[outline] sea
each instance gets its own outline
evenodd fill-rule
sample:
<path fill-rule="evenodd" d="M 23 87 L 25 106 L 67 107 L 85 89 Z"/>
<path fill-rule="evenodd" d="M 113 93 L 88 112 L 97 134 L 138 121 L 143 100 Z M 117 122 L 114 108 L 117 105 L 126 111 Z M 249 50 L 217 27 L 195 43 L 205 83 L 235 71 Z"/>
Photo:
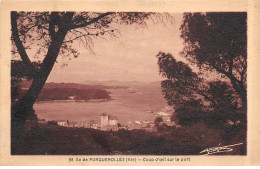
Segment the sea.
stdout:
<path fill-rule="evenodd" d="M 167 106 L 167 102 L 164 98 L 161 89 L 160 84 L 156 84 L 152 85 L 144 85 L 128 86 L 128 88 L 107 89 L 112 99 L 107 101 L 102 100 L 98 101 L 97 100 L 93 101 L 82 102 L 70 101 L 63 101 L 59 100 L 55 101 L 43 101 L 35 103 L 34 108 L 39 119 L 44 119 L 47 121 L 55 120 L 56 121 L 65 121 L 67 120 L 76 122 L 93 120 L 100 124 L 100 115 L 103 113 L 116 116 L 118 119 L 118 123 L 123 125 L 131 123 L 135 123 L 137 121 L 154 121 L 155 117 L 154 113 L 159 111 Z"/>

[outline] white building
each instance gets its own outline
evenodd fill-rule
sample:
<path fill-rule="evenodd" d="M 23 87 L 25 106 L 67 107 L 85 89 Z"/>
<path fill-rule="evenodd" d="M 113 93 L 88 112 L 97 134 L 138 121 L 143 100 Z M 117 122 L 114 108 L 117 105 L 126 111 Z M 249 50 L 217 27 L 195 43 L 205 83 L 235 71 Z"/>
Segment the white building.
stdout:
<path fill-rule="evenodd" d="M 103 113 L 100 115 L 101 119 L 101 125 L 100 123 L 101 126 L 99 127 L 103 128 L 108 126 L 108 114 L 104 113 Z"/>
<path fill-rule="evenodd" d="M 76 96 L 69 96 L 70 101 L 71 100 L 75 100 L 76 98 Z"/>
<path fill-rule="evenodd" d="M 60 126 L 68 127 L 69 123 L 68 125 L 68 121 L 59 121 L 56 123 Z"/>
<path fill-rule="evenodd" d="M 118 120 L 116 116 L 108 116 L 108 125 L 112 125 L 110 126 L 114 125 L 118 125 Z"/>

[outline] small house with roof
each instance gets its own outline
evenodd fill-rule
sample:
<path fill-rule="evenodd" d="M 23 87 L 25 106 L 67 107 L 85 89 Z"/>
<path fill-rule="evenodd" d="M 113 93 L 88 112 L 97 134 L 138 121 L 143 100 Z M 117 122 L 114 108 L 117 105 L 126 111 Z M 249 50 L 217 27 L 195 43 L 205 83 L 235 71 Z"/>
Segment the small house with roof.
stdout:
<path fill-rule="evenodd" d="M 68 119 L 67 121 L 60 120 L 58 121 L 57 122 L 57 123 L 59 126 L 68 127 L 69 125 Z"/>
<path fill-rule="evenodd" d="M 98 124 L 95 122 L 97 121 L 91 120 L 89 124 L 90 126 L 90 128 L 94 129 L 98 129 Z"/>

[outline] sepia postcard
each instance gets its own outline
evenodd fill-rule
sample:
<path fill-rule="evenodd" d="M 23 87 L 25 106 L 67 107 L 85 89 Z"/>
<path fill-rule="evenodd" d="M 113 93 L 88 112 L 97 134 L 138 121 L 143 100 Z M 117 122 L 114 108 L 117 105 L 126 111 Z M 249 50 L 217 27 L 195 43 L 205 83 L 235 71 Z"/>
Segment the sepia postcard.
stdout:
<path fill-rule="evenodd" d="M 0 104 L 1 108 L 0 121 L 0 166 L 54 165 L 61 166 L 90 166 L 94 165 L 111 166 L 199 166 L 260 165 L 260 119 L 259 108 L 260 92 L 259 82 L 260 46 L 258 41 L 260 37 L 260 2 L 256 0 L 185 0 L 129 0 L 123 1 L 115 0 L 85 1 L 59 0 L 35 1 L 2 0 L 1 5 L 1 39 Z"/>

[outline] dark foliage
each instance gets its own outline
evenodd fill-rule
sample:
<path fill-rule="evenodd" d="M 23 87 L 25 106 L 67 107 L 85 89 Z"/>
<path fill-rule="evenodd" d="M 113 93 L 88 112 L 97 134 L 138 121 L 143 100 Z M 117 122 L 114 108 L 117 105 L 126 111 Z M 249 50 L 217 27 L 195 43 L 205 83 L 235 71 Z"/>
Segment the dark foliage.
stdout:
<path fill-rule="evenodd" d="M 181 38 L 183 38 L 185 42 L 185 46 L 181 55 L 189 60 L 189 61 L 197 66 L 202 70 L 216 71 L 221 74 L 226 78 L 229 79 L 233 87 L 239 96 L 241 97 L 243 106 L 246 107 L 246 90 L 247 82 L 246 84 L 247 74 L 247 14 L 242 12 L 237 13 L 234 12 L 230 13 L 185 13 L 183 17 L 183 22 L 180 28 L 181 32 Z"/>
<path fill-rule="evenodd" d="M 187 63 L 176 60 L 170 53 L 159 52 L 157 56 L 160 74 L 167 79 L 161 82 L 162 90 L 164 96 L 167 100 L 169 105 L 174 105 L 179 123 L 183 125 L 191 125 L 200 121 L 203 121 L 210 126 L 219 127 L 223 126 L 228 120 L 232 120 L 234 115 L 238 115 L 241 110 L 243 115 L 238 118 L 239 121 L 246 121 L 247 97 L 246 89 L 247 83 L 246 81 L 247 77 L 247 13 L 184 13 L 182 24 L 180 28 L 181 32 L 181 37 L 184 41 L 185 46 L 180 55 L 187 60 Z M 209 81 L 206 76 L 216 77 L 218 80 Z M 194 71 L 196 66 L 200 71 Z"/>
<path fill-rule="evenodd" d="M 156 117 L 154 121 L 155 126 L 157 127 L 161 124 L 160 123 L 164 122 L 163 121 L 162 117 Z"/>
<path fill-rule="evenodd" d="M 19 94 L 21 90 L 20 85 L 21 80 L 20 78 L 12 77 L 11 78 L 11 100 L 12 104 L 16 99 L 18 99 Z"/>
<path fill-rule="evenodd" d="M 239 130 L 235 127 L 231 128 L 225 132 L 222 132 L 218 129 L 208 128 L 200 123 L 198 123 L 190 127 L 184 127 L 180 128 L 168 127 L 168 129 L 157 133 L 151 133 L 140 130 L 133 130 L 129 131 L 123 129 L 116 132 L 105 132 L 97 130 L 80 128 L 69 128 L 53 125 L 39 124 L 35 122 L 27 122 L 25 126 L 25 132 L 21 138 L 17 140 L 12 140 L 12 154 L 15 155 L 26 155 L 24 154 L 32 155 L 113 155 L 115 151 L 125 155 L 199 155 L 199 152 L 209 147 L 229 145 L 241 142 L 245 144 L 234 148 L 234 151 L 225 153 L 222 155 L 232 155 L 230 154 L 242 155 L 246 155 L 246 143 L 245 130 Z"/>
<path fill-rule="evenodd" d="M 51 89 L 43 89 L 41 93 L 38 98 L 39 101 L 58 100 L 68 100 L 70 99 L 69 96 L 75 96 L 75 100 L 84 100 L 86 101 L 92 99 L 107 99 L 111 98 L 106 90 L 98 89 L 84 89 L 66 88 L 55 88 Z"/>
<path fill-rule="evenodd" d="M 181 125 L 185 125 L 190 126 L 198 122 L 204 118 L 205 117 L 203 117 L 205 113 L 204 114 L 203 109 L 201 104 L 201 100 L 191 100 L 186 102 L 184 102 L 186 103 L 182 105 L 184 106 L 179 107 L 175 110 L 177 119 L 178 119 L 178 123 Z"/>

